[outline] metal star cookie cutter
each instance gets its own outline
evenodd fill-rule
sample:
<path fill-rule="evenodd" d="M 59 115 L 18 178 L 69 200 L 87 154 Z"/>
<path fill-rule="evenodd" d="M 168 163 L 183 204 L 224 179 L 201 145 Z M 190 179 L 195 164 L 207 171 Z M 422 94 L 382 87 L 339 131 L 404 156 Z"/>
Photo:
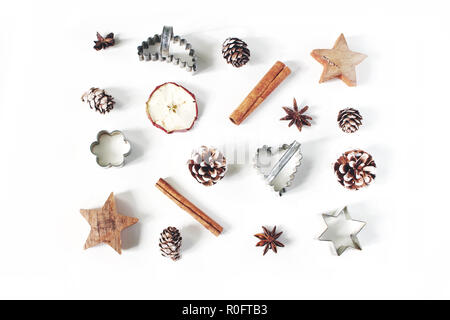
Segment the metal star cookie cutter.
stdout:
<path fill-rule="evenodd" d="M 187 40 L 173 34 L 173 28 L 170 26 L 164 26 L 161 35 L 156 34 L 152 37 L 150 37 L 145 41 L 143 41 L 141 46 L 138 46 L 138 53 L 140 61 L 165 61 L 179 66 L 189 72 L 194 73 L 197 68 L 195 51 Z M 173 53 L 171 53 L 170 48 L 171 44 L 180 46 L 186 53 L 190 57 L 186 61 L 179 57 L 175 57 Z"/>
<path fill-rule="evenodd" d="M 303 157 L 300 149 L 301 145 L 299 142 L 295 141 L 289 145 L 290 144 L 284 144 L 276 148 L 269 147 L 265 145 L 257 150 L 256 154 L 253 160 L 254 166 L 259 174 L 263 177 L 267 185 L 281 196 L 292 183 L 299 168 Z M 271 166 L 273 156 L 280 154 L 281 155 L 275 164 Z"/>
<path fill-rule="evenodd" d="M 97 139 L 91 144 L 90 149 L 91 153 L 96 156 L 96 162 L 99 166 L 104 168 L 117 167 L 119 168 L 124 166 L 126 157 L 131 153 L 131 146 L 129 142 L 121 131 L 117 130 L 110 132 L 103 130 L 97 134 Z M 116 150 L 102 150 L 102 141 L 104 141 L 104 137 L 108 137 L 113 138 L 117 136 L 122 137 L 123 149 L 118 151 Z M 116 157 L 120 159 L 116 161 L 111 161 L 111 157 Z M 109 160 L 107 158 L 109 154 Z"/>
<path fill-rule="evenodd" d="M 340 256 L 345 250 L 349 248 L 353 248 L 358 250 L 362 250 L 361 246 L 357 237 L 358 233 L 366 226 L 366 222 L 361 221 L 352 219 L 348 212 L 347 206 L 337 210 L 332 214 L 321 214 L 324 220 L 327 227 L 324 232 L 317 238 L 321 241 L 327 241 L 332 242 L 337 255 Z M 357 231 L 344 236 L 350 239 L 350 243 L 344 244 L 342 240 L 345 237 L 341 234 L 332 237 L 328 235 L 331 226 L 327 219 L 338 219 L 340 215 L 343 215 L 346 221 L 360 224 L 360 225 Z M 332 229 L 337 229 L 336 227 Z M 342 244 L 337 244 L 340 242 Z"/>

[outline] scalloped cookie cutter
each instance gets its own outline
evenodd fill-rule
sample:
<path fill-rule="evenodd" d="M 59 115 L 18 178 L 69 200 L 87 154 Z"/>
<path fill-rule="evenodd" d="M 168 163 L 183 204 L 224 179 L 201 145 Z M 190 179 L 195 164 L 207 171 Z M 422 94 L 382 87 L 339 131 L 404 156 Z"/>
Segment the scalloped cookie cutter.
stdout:
<path fill-rule="evenodd" d="M 117 167 L 119 168 L 124 166 L 126 157 L 131 153 L 131 146 L 129 142 L 121 131 L 117 130 L 110 132 L 103 130 L 97 134 L 97 139 L 91 144 L 90 149 L 91 153 L 96 156 L 96 161 L 99 166 L 104 168 Z"/>
<path fill-rule="evenodd" d="M 300 149 L 301 145 L 299 142 L 295 141 L 289 145 L 284 144 L 274 150 L 266 145 L 258 149 L 254 158 L 254 166 L 259 174 L 263 176 L 265 183 L 281 196 L 292 183 L 299 168 L 303 157 Z M 281 154 L 281 156 L 273 166 L 271 166 L 273 156 Z"/>
<path fill-rule="evenodd" d="M 191 44 L 179 36 L 173 36 L 173 28 L 170 26 L 164 26 L 161 35 L 155 34 L 153 37 L 149 37 L 146 41 L 143 41 L 141 46 L 138 46 L 138 53 L 140 61 L 165 61 L 179 66 L 189 72 L 194 73 L 197 69 L 195 50 L 193 49 Z M 175 57 L 173 53 L 171 53 L 170 48 L 171 44 L 175 45 L 179 45 L 189 58 L 184 60 L 180 57 Z M 156 49 L 159 43 L 159 50 Z"/>

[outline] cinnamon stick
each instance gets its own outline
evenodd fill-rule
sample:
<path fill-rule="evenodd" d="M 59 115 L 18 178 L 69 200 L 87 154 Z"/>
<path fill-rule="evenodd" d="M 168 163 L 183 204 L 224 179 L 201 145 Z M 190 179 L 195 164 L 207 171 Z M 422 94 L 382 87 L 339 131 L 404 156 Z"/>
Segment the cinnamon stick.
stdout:
<path fill-rule="evenodd" d="M 239 125 L 244 120 L 257 108 L 290 73 L 290 69 L 283 63 L 279 61 L 277 61 L 258 83 L 239 106 L 230 116 L 230 119 L 234 124 Z"/>
<path fill-rule="evenodd" d="M 188 213 L 196 220 L 212 233 L 217 236 L 223 231 L 223 228 L 216 222 L 193 204 L 178 192 L 167 182 L 164 179 L 160 178 L 156 184 L 156 187 L 180 207 Z"/>

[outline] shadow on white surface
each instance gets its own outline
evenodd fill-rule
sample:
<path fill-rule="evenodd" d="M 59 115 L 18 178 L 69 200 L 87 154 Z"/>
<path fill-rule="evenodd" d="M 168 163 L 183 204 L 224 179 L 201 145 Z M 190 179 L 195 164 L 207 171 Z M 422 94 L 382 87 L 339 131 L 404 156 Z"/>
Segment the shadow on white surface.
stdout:
<path fill-rule="evenodd" d="M 125 250 L 138 246 L 141 234 L 143 220 L 147 219 L 147 215 L 141 214 L 138 212 L 136 212 L 135 200 L 133 195 L 131 191 L 116 194 L 115 197 L 117 208 L 119 214 L 128 216 L 132 217 L 136 217 L 140 220 L 136 224 L 130 227 L 125 229 L 121 232 L 122 244 L 122 249 Z"/>
<path fill-rule="evenodd" d="M 144 132 L 147 130 L 135 129 L 130 130 L 125 130 L 124 133 L 125 136 L 130 143 L 131 147 L 131 151 L 130 155 L 126 159 L 126 166 L 138 164 L 149 149 L 150 141 L 149 143 L 148 135 Z"/>
<path fill-rule="evenodd" d="M 195 246 L 201 239 L 203 235 L 202 230 L 202 226 L 198 224 L 191 224 L 182 228 L 180 231 L 182 238 L 183 238 L 182 247 L 183 252 L 187 252 Z"/>
<path fill-rule="evenodd" d="M 268 63 L 266 58 L 268 54 L 272 51 L 273 45 L 270 44 L 268 40 L 261 37 L 255 37 L 249 36 L 251 37 L 242 37 L 242 40 L 246 42 L 250 51 L 250 59 L 248 63 L 249 64 L 257 66 L 258 65 Z M 245 67 L 243 65 L 240 69 Z"/>
<path fill-rule="evenodd" d="M 292 75 L 296 75 L 301 74 L 297 72 L 301 69 L 301 66 L 299 62 L 297 61 L 292 60 L 289 60 L 285 61 L 281 61 L 283 62 L 290 68 L 291 72 L 290 78 Z"/>
<path fill-rule="evenodd" d="M 364 85 L 369 83 L 370 76 L 372 72 L 370 60 L 375 61 L 379 59 L 378 55 L 374 52 L 368 52 L 362 48 L 368 48 L 372 47 L 368 42 L 369 40 L 367 36 L 358 35 L 354 36 L 346 37 L 347 42 L 350 50 L 361 53 L 367 55 L 367 58 L 363 60 L 360 64 L 356 66 L 357 85 Z"/>
<path fill-rule="evenodd" d="M 115 103 L 114 108 L 111 112 L 123 111 L 131 105 L 130 102 L 132 95 L 136 96 L 133 92 L 133 90 L 129 88 L 112 87 L 108 87 L 106 88 L 105 89 L 106 93 L 110 94 L 114 99 Z"/>
<path fill-rule="evenodd" d="M 230 164 L 226 166 L 228 167 L 227 168 L 226 177 L 228 177 L 228 178 L 239 174 L 239 172 L 246 166 L 242 164 Z"/>
<path fill-rule="evenodd" d="M 378 206 L 370 201 L 366 201 L 364 202 L 359 202 L 352 204 L 348 206 L 349 213 L 353 219 L 364 221 L 366 222 L 366 226 L 363 228 L 358 236 L 363 250 L 365 245 L 373 245 L 379 242 L 379 236 L 375 230 L 382 230 L 382 224 L 380 219 L 380 215 L 388 215 L 391 213 L 385 212 L 378 212 Z"/>
<path fill-rule="evenodd" d="M 363 118 L 362 120 L 362 124 L 359 129 L 359 130 L 352 134 L 346 134 L 351 137 L 353 134 L 357 136 L 364 134 L 370 130 L 374 130 L 383 119 L 379 118 L 381 114 L 376 110 L 380 110 L 377 106 L 363 105 L 353 105 L 344 106 L 339 110 L 349 107 L 354 108 L 358 110 Z M 339 115 L 337 111 L 336 116 Z"/>
<path fill-rule="evenodd" d="M 207 92 L 204 87 L 199 86 L 195 85 L 193 81 L 184 81 L 180 84 L 184 87 L 189 91 L 194 94 L 197 102 L 198 112 L 198 116 L 196 121 L 194 125 L 191 130 L 195 129 L 199 124 L 197 123 L 201 120 L 205 107 L 208 106 L 209 100 L 209 96 Z"/>
<path fill-rule="evenodd" d="M 320 157 L 323 152 L 322 147 L 327 144 L 324 143 L 331 138 L 327 137 L 324 137 L 322 138 L 308 141 L 301 144 L 301 150 L 303 157 L 301 164 L 298 170 L 294 180 L 292 184 L 289 188 L 287 192 L 296 190 L 294 191 L 298 192 L 309 187 L 307 182 L 308 182 L 312 172 L 313 172 L 315 163 L 314 159 Z M 330 173 L 332 168 L 330 163 Z"/>
<path fill-rule="evenodd" d="M 394 163 L 393 152 L 391 148 L 385 144 L 381 145 L 382 144 L 370 145 L 366 149 L 362 149 L 372 155 L 376 165 L 376 175 L 375 179 L 371 184 L 384 184 L 389 181 L 390 173 L 389 167 Z M 369 185 L 368 188 L 372 187 L 372 185 Z"/>
<path fill-rule="evenodd" d="M 131 38 L 122 37 L 120 33 L 115 33 L 114 36 L 115 41 L 115 45 L 112 47 L 118 47 L 122 46 L 135 42 L 135 40 Z M 137 46 L 141 43 L 136 42 L 136 59 L 138 59 L 137 54 Z"/>
<path fill-rule="evenodd" d="M 277 227 L 277 233 L 282 232 L 283 232 L 281 236 L 278 239 L 279 241 L 285 245 L 285 247 L 292 243 L 292 242 L 288 236 L 288 235 L 286 232 L 287 228 L 282 224 L 278 224 Z M 272 226 L 268 226 L 272 228 L 274 227 Z M 283 249 L 282 247 L 281 250 Z"/>
<path fill-rule="evenodd" d="M 190 44 L 191 42 L 192 47 L 195 51 L 197 58 L 197 73 L 203 73 L 207 71 L 212 68 L 213 64 L 213 59 L 210 57 L 214 57 L 217 53 L 217 48 L 220 46 L 215 42 L 211 41 L 206 37 L 198 36 L 198 34 L 194 34 L 190 33 L 191 34 L 182 35 L 182 37 L 186 39 Z"/>

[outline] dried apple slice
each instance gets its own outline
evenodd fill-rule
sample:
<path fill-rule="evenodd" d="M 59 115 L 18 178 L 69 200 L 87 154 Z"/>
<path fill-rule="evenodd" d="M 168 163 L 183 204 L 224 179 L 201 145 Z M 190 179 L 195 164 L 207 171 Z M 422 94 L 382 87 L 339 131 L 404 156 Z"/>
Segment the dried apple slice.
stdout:
<path fill-rule="evenodd" d="M 146 110 L 149 118 L 153 125 L 168 133 L 180 131 L 187 131 L 191 129 L 198 115 L 198 109 L 195 96 L 185 88 L 173 82 L 167 82 L 155 88 L 151 94 L 146 104 Z"/>

